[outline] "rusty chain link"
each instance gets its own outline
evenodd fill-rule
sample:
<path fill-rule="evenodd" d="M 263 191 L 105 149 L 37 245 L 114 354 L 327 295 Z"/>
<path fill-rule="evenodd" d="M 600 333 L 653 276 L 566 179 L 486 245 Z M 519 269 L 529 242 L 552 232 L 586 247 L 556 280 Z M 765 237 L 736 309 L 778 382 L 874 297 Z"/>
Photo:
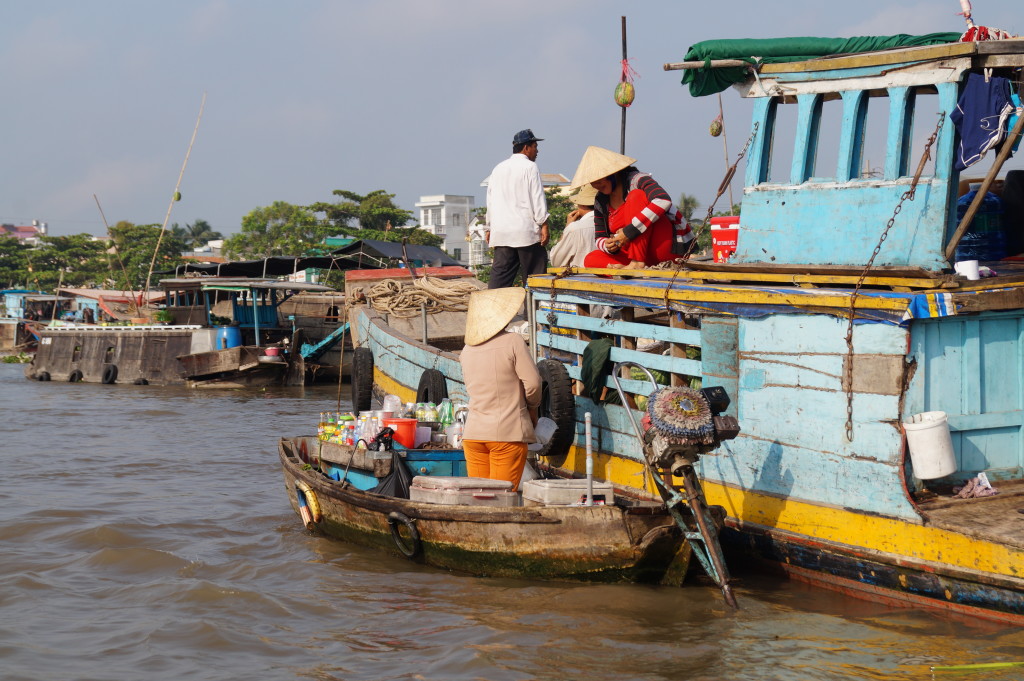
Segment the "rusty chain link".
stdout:
<path fill-rule="evenodd" d="M 844 368 L 844 379 L 847 402 L 846 408 L 847 416 L 845 431 L 848 440 L 853 442 L 853 337 L 856 300 L 867 276 L 902 208 L 903 203 L 908 200 L 913 201 L 920 178 L 927 163 L 931 156 L 931 149 L 943 126 L 945 118 L 944 112 L 940 112 L 936 128 L 926 143 L 923 153 L 908 190 L 903 193 L 890 218 L 867 264 L 861 273 L 851 295 L 848 316 L 848 326 L 845 339 L 847 348 L 846 362 Z"/>

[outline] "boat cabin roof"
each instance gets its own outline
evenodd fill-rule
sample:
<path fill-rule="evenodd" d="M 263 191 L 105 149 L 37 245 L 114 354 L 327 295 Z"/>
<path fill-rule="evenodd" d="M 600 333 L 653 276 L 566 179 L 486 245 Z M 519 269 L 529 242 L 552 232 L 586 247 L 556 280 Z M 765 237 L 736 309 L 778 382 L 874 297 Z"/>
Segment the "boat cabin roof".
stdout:
<path fill-rule="evenodd" d="M 252 289 L 261 290 L 328 292 L 335 291 L 332 287 L 312 283 L 285 281 L 274 279 L 255 279 L 239 277 L 211 277 L 209 278 L 182 278 L 161 280 L 160 285 L 166 290 L 204 290 L 247 291 Z"/>

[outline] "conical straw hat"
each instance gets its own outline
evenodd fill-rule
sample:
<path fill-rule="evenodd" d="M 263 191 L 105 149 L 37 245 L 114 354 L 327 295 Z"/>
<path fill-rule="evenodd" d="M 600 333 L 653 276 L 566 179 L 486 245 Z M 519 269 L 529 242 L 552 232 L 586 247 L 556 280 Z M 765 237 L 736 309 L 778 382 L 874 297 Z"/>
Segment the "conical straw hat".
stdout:
<path fill-rule="evenodd" d="M 582 187 L 574 194 L 570 195 L 570 198 L 576 206 L 593 206 L 598 191 L 588 184 Z"/>
<path fill-rule="evenodd" d="M 609 176 L 636 163 L 636 159 L 631 158 L 600 147 L 589 146 L 583 156 L 572 181 L 571 188 L 580 187 Z"/>
<path fill-rule="evenodd" d="M 470 345 L 478 345 L 493 337 L 505 328 L 520 311 L 525 300 L 526 292 L 523 287 L 510 287 L 477 291 L 470 294 L 466 319 L 465 344 Z"/>

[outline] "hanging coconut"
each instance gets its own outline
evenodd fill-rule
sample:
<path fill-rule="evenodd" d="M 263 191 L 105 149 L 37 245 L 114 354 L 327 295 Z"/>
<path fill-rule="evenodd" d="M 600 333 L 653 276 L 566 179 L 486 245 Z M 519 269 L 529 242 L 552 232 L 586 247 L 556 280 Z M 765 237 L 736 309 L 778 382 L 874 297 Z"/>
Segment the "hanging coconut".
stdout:
<path fill-rule="evenodd" d="M 635 89 L 632 83 L 627 81 L 622 81 L 615 87 L 614 98 L 616 104 L 623 108 L 628 107 L 632 104 L 635 98 Z"/>

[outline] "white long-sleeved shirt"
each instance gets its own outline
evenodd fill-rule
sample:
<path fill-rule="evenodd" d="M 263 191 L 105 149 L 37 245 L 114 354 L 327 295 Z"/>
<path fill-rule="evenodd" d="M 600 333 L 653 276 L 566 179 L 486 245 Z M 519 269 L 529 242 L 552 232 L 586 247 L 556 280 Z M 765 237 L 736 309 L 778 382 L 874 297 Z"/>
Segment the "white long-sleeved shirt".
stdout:
<path fill-rule="evenodd" d="M 558 242 L 551 250 L 549 254 L 549 261 L 552 266 L 563 266 L 583 267 L 583 262 L 587 254 L 595 250 L 595 227 L 594 214 L 592 211 L 566 226 Z"/>
<path fill-rule="evenodd" d="M 491 232 L 489 246 L 525 247 L 540 242 L 540 226 L 548 220 L 548 214 L 541 176 L 538 166 L 523 154 L 514 152 L 511 157 L 499 163 L 492 172 L 488 181 L 487 196 L 487 222 Z"/>

